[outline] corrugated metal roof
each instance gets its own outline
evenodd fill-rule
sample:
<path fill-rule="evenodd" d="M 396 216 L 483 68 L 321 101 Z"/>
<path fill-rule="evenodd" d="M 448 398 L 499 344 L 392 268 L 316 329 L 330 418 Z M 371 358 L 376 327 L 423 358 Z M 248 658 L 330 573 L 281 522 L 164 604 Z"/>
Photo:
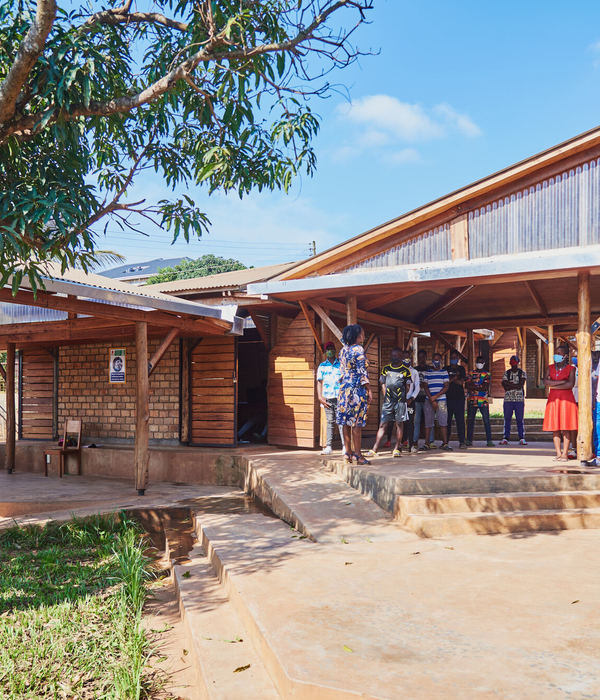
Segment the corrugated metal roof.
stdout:
<path fill-rule="evenodd" d="M 251 283 L 266 281 L 274 278 L 299 264 L 298 262 L 287 263 L 233 271 L 206 276 L 177 280 L 151 285 L 145 285 L 145 289 L 169 293 L 189 293 L 236 288 L 244 288 Z"/>
<path fill-rule="evenodd" d="M 177 258 L 172 258 L 168 259 L 160 258 L 142 262 L 124 264 L 117 267 L 101 271 L 99 275 L 113 279 L 126 278 L 138 278 L 148 276 L 155 274 L 161 269 L 174 266 L 184 261 L 191 260 L 189 257 L 181 257 Z"/>
<path fill-rule="evenodd" d="M 220 319 L 235 325 L 239 320 L 236 315 L 237 306 L 233 304 L 222 306 L 211 306 L 189 301 L 153 290 L 149 287 L 141 287 L 71 268 L 62 273 L 59 263 L 46 263 L 43 277 L 46 291 L 65 294 L 71 294 L 78 297 L 111 304 L 146 309 L 155 309 L 193 316 Z M 20 287 L 29 288 L 25 277 Z"/>

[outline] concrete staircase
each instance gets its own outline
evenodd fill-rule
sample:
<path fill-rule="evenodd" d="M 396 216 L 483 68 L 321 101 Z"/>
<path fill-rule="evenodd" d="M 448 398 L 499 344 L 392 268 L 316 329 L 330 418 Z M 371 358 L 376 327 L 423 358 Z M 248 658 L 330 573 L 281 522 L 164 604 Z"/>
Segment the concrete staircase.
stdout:
<path fill-rule="evenodd" d="M 525 437 L 528 442 L 546 442 L 552 440 L 552 433 L 542 431 L 543 421 L 543 417 L 538 418 L 527 418 L 524 420 L 525 426 Z M 503 438 L 504 422 L 502 418 L 491 418 L 490 420 L 492 435 L 492 439 L 496 442 Z M 475 423 L 474 440 L 478 441 L 486 439 L 485 431 L 481 417 L 478 413 Z M 516 428 L 516 424 L 513 417 L 511 429 L 511 442 L 518 443 L 518 436 Z M 452 434 L 453 439 L 456 439 L 456 432 L 454 424 Z"/>
<path fill-rule="evenodd" d="M 500 534 L 590 528 L 600 528 L 600 491 L 563 491 L 559 492 L 526 492 L 475 494 L 398 495 L 394 503 L 394 518 L 404 527 L 423 537 L 439 537 L 466 534 Z"/>

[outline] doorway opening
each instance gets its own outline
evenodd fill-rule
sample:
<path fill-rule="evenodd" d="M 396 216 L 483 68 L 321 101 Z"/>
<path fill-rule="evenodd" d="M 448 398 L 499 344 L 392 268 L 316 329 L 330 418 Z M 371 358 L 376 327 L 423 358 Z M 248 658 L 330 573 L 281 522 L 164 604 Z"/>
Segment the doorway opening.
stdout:
<path fill-rule="evenodd" d="M 256 443 L 267 443 L 267 402 L 268 352 L 256 328 L 245 328 L 243 336 L 238 338 L 238 369 L 237 440 L 239 444 Z"/>

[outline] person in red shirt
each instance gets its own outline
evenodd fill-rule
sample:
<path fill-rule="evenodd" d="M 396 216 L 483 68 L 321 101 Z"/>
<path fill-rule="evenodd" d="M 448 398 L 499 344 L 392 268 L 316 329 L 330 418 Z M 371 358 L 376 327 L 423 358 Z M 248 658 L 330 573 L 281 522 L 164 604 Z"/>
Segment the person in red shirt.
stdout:
<path fill-rule="evenodd" d="M 573 387 L 575 383 L 576 370 L 574 366 L 569 363 L 569 347 L 565 344 L 561 344 L 556 349 L 554 357 L 554 364 L 549 366 L 544 379 L 544 385 L 550 388 L 544 417 L 543 430 L 553 433 L 553 440 L 556 452 L 555 461 L 567 461 L 571 438 L 571 431 L 578 431 L 578 409 L 573 392 Z"/>

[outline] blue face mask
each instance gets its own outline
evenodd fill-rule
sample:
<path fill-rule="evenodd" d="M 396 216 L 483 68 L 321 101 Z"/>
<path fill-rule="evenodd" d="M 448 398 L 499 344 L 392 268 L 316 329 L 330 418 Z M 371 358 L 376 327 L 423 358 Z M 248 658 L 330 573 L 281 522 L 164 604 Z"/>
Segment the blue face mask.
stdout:
<path fill-rule="evenodd" d="M 560 363 L 564 360 L 564 356 L 560 354 L 554 354 L 553 358 L 554 358 L 555 363 Z"/>
<path fill-rule="evenodd" d="M 453 365 L 457 365 L 458 363 L 458 359 L 456 358 L 451 358 L 450 360 L 450 364 Z"/>

